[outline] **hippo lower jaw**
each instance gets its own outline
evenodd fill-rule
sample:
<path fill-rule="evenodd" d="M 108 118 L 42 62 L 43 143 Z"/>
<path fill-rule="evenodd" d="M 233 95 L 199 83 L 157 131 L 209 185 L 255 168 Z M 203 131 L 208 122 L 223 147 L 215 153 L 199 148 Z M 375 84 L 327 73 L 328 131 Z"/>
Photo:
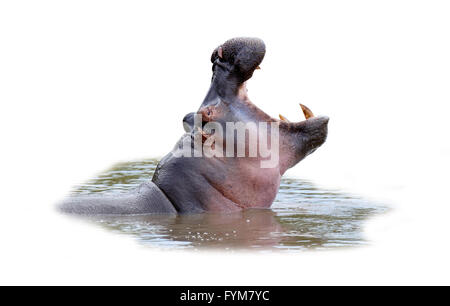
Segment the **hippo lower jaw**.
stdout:
<path fill-rule="evenodd" d="M 281 122 L 280 128 L 288 131 L 287 141 L 292 143 L 297 147 L 302 147 L 293 158 L 291 155 L 288 159 L 287 163 L 281 165 L 280 170 L 282 176 L 286 170 L 292 167 L 309 155 L 315 152 L 320 146 L 324 144 L 327 138 L 329 117 L 327 116 L 315 116 L 309 108 L 302 104 L 299 104 L 304 114 L 306 119 L 302 121 L 294 123 L 288 121 L 288 119 L 279 114 Z"/>
<path fill-rule="evenodd" d="M 272 118 L 262 111 L 248 99 L 246 92 L 243 85 L 235 96 L 225 97 L 229 102 L 220 97 L 218 102 L 210 103 L 206 101 L 198 111 L 203 117 L 202 124 L 213 121 L 222 125 L 231 122 L 243 120 L 248 120 L 248 114 L 254 115 L 259 122 L 274 123 L 279 127 L 280 139 L 280 158 L 278 163 L 272 167 L 264 168 L 260 166 L 261 157 L 247 157 L 243 158 L 215 156 L 207 157 L 201 155 L 197 158 L 180 156 L 180 148 L 179 144 L 184 142 L 182 138 L 172 152 L 163 158 L 157 168 L 152 180 L 167 196 L 179 213 L 235 211 L 250 208 L 269 208 L 277 195 L 281 177 L 287 169 L 291 168 L 322 145 L 326 141 L 329 117 L 323 116 L 315 117 L 311 110 L 304 105 L 300 105 L 306 119 L 299 122 L 290 122 L 284 116 L 280 116 L 281 120 Z M 195 139 L 196 135 L 205 142 L 216 135 L 212 133 L 206 133 L 198 127 L 192 126 L 192 114 L 185 117 L 184 122 L 187 133 L 184 137 L 190 139 Z M 210 95 L 211 101 L 217 101 L 217 97 Z"/>

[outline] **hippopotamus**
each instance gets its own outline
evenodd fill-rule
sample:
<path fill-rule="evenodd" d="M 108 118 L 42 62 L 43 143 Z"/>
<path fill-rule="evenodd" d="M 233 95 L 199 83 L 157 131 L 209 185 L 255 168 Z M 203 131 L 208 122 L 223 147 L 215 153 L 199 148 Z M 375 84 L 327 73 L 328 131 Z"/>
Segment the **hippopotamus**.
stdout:
<path fill-rule="evenodd" d="M 198 110 L 186 115 L 183 119 L 184 133 L 171 152 L 166 155 L 159 163 L 152 178 L 127 194 L 103 196 L 75 196 L 67 198 L 59 207 L 63 212 L 78 214 L 165 214 L 239 211 L 251 208 L 269 208 L 276 197 L 282 175 L 323 144 L 327 137 L 329 117 L 323 116 L 315 116 L 308 107 L 300 105 L 306 120 L 298 122 L 290 122 L 283 116 L 272 118 L 250 101 L 245 84 L 260 66 L 267 51 L 264 42 L 258 38 L 233 38 L 214 49 L 211 57 L 212 67 L 212 77 L 209 89 Z M 261 149 L 270 147 L 270 152 Z M 242 134 L 237 127 L 244 128 Z"/>

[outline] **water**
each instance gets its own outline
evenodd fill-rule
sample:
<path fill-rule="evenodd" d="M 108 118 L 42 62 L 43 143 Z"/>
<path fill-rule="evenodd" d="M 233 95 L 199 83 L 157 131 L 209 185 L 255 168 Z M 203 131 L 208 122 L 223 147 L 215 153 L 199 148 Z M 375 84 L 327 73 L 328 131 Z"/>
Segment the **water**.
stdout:
<path fill-rule="evenodd" d="M 252 209 L 237 213 L 217 214 L 208 213 L 188 215 L 160 216 L 145 215 L 133 216 L 105 216 L 89 218 L 94 222 L 110 230 L 132 236 L 141 243 L 154 247 L 174 249 L 194 249 L 213 248 L 225 250 L 254 249 L 263 251 L 280 250 L 294 251 L 312 249 L 328 249 L 364 245 L 369 242 L 364 239 L 363 224 L 368 218 L 386 211 L 386 207 L 356 196 L 337 191 L 316 188 L 310 181 L 298 179 L 283 178 L 278 195 L 271 209 Z M 143 160 L 118 164 L 82 185 L 76 187 L 74 194 L 106 194 L 126 192 L 151 178 L 158 162 L 154 159 Z"/>

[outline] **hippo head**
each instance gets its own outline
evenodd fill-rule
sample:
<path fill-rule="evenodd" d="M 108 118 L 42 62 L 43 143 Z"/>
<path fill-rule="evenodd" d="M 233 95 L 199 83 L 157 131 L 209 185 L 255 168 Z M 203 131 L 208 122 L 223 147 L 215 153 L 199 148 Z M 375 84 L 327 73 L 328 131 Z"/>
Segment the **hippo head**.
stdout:
<path fill-rule="evenodd" d="M 186 133 L 177 144 L 171 153 L 162 159 L 156 170 L 153 181 L 166 195 L 179 212 L 229 211 L 255 207 L 262 208 L 270 207 L 278 191 L 281 177 L 285 172 L 314 151 L 326 141 L 328 117 L 316 117 L 305 105 L 300 105 L 306 120 L 299 122 L 290 122 L 282 116 L 278 119 L 269 116 L 250 101 L 247 94 L 246 82 L 260 66 L 265 54 L 265 45 L 262 40 L 255 38 L 235 38 L 227 41 L 214 50 L 211 57 L 213 73 L 210 88 L 198 111 L 184 116 L 183 123 Z"/>

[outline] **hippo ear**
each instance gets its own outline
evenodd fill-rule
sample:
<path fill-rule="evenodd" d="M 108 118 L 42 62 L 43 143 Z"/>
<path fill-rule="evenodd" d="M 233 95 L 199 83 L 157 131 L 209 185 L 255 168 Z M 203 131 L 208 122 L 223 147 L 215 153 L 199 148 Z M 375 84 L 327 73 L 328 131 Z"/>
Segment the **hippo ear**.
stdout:
<path fill-rule="evenodd" d="M 194 128 L 194 117 L 196 113 L 193 112 L 188 114 L 183 118 L 183 126 L 184 130 L 188 133 L 192 132 Z"/>

